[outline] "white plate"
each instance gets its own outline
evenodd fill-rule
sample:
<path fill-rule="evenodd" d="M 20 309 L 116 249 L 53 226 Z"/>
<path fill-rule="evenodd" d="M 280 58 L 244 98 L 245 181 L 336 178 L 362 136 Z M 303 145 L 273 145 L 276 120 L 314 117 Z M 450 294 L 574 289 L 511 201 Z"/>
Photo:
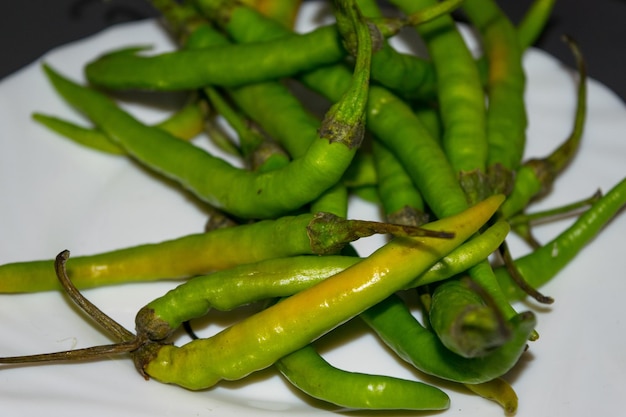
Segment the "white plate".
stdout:
<path fill-rule="evenodd" d="M 67 247 L 75 256 L 143 243 L 160 241 L 201 230 L 206 218 L 201 208 L 176 189 L 161 182 L 125 159 L 100 154 L 65 141 L 29 119 L 34 110 L 82 121 L 49 87 L 37 62 L 0 82 L 0 193 L 0 263 L 49 258 Z M 626 321 L 622 316 L 621 298 L 626 292 L 623 249 L 626 217 L 621 215 L 543 291 L 557 299 L 552 308 L 537 309 L 541 339 L 533 344 L 518 368 L 508 376 L 520 396 L 519 416 L 622 416 L 626 362 Z M 0 369 L 0 401 L 4 417 L 53 415 L 74 416 L 238 416 L 283 414 L 302 416 L 325 415 L 331 409 L 305 399 L 287 386 L 273 370 L 263 371 L 242 382 L 222 384 L 205 392 L 192 392 L 140 378 L 129 360 L 124 357 L 100 362 Z M 626 110 L 618 98 L 599 83 L 589 80 L 589 117 L 580 154 L 558 181 L 554 193 L 535 208 L 551 207 L 586 197 L 599 187 L 606 191 L 626 174 Z M 16 355 L 61 350 L 110 342 L 100 331 L 83 319 L 61 294 L 51 293 L 0 296 L 0 355 Z M 524 56 L 528 77 L 527 101 L 530 121 L 527 156 L 544 156 L 569 133 L 575 102 L 574 72 L 545 54 L 533 49 Z M 80 81 L 83 64 L 108 49 L 138 43 L 154 44 L 158 52 L 172 47 L 162 30 L 153 20 L 117 26 L 95 36 L 52 51 L 41 59 L 65 74 Z M 356 324 L 348 332 L 352 337 L 345 345 L 323 352 L 330 361 L 346 369 L 416 378 L 416 373 L 385 352 L 375 338 Z M 95 289 L 84 292 L 96 304 L 130 329 L 137 309 L 173 286 L 170 282 Z M 502 410 L 496 405 L 446 384 L 453 403 L 444 415 L 481 416 L 503 416 Z M 567 221 L 540 228 L 536 234 L 545 241 L 567 226 Z M 353 217 L 374 217 L 372 207 L 357 201 L 350 212 Z M 302 29 L 311 28 L 316 6 L 307 4 L 299 24 Z M 130 108 L 146 121 L 158 120 L 164 113 L 137 107 Z M 513 242 L 513 250 L 519 255 L 527 250 L 518 242 Z M 365 252 L 381 242 L 370 240 L 361 247 Z"/>

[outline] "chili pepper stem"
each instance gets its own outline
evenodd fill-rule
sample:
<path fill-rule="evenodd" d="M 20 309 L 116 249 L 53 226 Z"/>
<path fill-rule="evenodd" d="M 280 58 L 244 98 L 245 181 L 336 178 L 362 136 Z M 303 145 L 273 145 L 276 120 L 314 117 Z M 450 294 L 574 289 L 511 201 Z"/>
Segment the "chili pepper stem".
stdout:
<path fill-rule="evenodd" d="M 539 249 L 543 244 L 535 238 L 532 232 L 532 228 L 536 222 L 547 222 L 568 216 L 578 214 L 591 206 L 602 197 L 602 192 L 598 189 L 592 196 L 584 199 L 564 206 L 529 214 L 525 213 L 520 213 L 512 217 L 509 221 L 512 231 L 522 238 L 532 249 Z"/>
<path fill-rule="evenodd" d="M 397 224 L 362 220 L 348 220 L 327 212 L 318 212 L 307 227 L 307 232 L 310 238 L 311 244 L 315 252 L 320 254 L 336 252 L 348 242 L 354 241 L 360 238 L 371 236 L 377 234 L 388 234 L 399 237 L 427 237 L 449 239 L 455 237 L 453 232 L 438 230 L 430 230 L 415 226 Z"/>
<path fill-rule="evenodd" d="M 529 284 L 528 283 L 517 269 L 507 243 L 504 241 L 500 244 L 499 253 L 508 272 L 518 286 L 527 294 L 539 302 L 545 304 L 551 304 L 555 301 L 553 298 L 543 294 Z"/>
<path fill-rule="evenodd" d="M 596 190 L 591 196 L 575 202 L 554 208 L 533 213 L 521 213 L 514 216 L 509 219 L 509 223 L 513 229 L 514 228 L 520 225 L 529 225 L 532 223 L 539 221 L 543 222 L 557 220 L 565 216 L 569 216 L 587 208 L 602 197 L 602 190 Z"/>
<path fill-rule="evenodd" d="M 82 361 L 92 359 L 98 359 L 112 355 L 129 353 L 139 348 L 142 343 L 137 338 L 131 341 L 106 345 L 94 346 L 86 348 L 40 354 L 27 355 L 7 357 L 0 357 L 0 363 L 5 364 L 36 364 L 75 361 Z"/>
<path fill-rule="evenodd" d="M 58 254 L 55 260 L 55 273 L 66 293 L 79 308 L 117 339 L 126 342 L 134 339 L 135 335 L 126 329 L 103 312 L 82 295 L 72 283 L 67 274 L 65 266 L 70 254 L 69 250 L 65 250 Z"/>
<path fill-rule="evenodd" d="M 144 342 L 143 338 L 136 336 L 100 310 L 80 293 L 68 277 L 65 266 L 66 262 L 70 255 L 69 251 L 65 250 L 58 254 L 55 260 L 55 270 L 57 277 L 66 293 L 79 308 L 115 338 L 122 341 L 118 343 L 85 348 L 49 353 L 8 357 L 0 357 L 0 363 L 9 364 L 46 363 L 87 360 L 100 358 L 114 354 L 122 354 L 132 352 L 138 349 Z"/>

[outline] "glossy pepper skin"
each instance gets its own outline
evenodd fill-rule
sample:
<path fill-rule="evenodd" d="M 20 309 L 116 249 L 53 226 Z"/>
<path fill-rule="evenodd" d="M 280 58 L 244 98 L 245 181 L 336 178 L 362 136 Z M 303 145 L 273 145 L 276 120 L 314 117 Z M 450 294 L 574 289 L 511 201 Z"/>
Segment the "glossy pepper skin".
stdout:
<path fill-rule="evenodd" d="M 583 250 L 586 245 L 626 206 L 626 177 L 616 184 L 602 197 L 598 200 L 569 227 L 540 248 L 515 260 L 515 265 L 519 272 L 530 286 L 534 288 L 539 288 L 548 282 Z M 524 299 L 527 295 L 515 282 L 505 267 L 500 267 L 495 270 L 499 283 L 509 298 L 517 300 Z"/>
<path fill-rule="evenodd" d="M 244 264 L 209 274 L 194 277 L 147 304 L 144 308 L 153 310 L 152 319 L 159 321 L 163 326 L 162 331 L 171 334 L 185 322 L 205 315 L 211 309 L 226 311 L 255 302 L 280 297 L 287 297 L 310 287 L 363 260 L 358 257 L 338 255 L 315 256 L 305 255 L 269 259 L 258 262 Z M 444 280 L 460 273 L 479 262 L 497 249 L 509 231 L 508 222 L 498 221 L 482 233 L 467 241 L 442 258 L 408 284 L 406 289 Z"/>
<path fill-rule="evenodd" d="M 86 288 L 130 282 L 152 281 L 163 279 L 178 279 L 230 268 L 237 265 L 286 256 L 329 253 L 341 247 L 339 242 L 350 228 L 339 230 L 323 218 L 309 213 L 295 216 L 285 216 L 272 220 L 267 220 L 189 235 L 157 243 L 145 244 L 91 255 L 79 256 L 69 259 L 67 265 L 68 273 L 78 288 Z M 54 260 L 43 260 L 11 263 L 0 266 L 0 293 L 12 293 L 57 290 L 61 288 L 53 269 Z M 343 222 L 331 220 L 330 223 L 338 225 Z"/>
<path fill-rule="evenodd" d="M 468 384 L 481 384 L 503 375 L 515 365 L 526 348 L 529 338 L 537 323 L 535 315 L 531 312 L 521 312 L 508 321 L 512 329 L 512 336 L 509 341 L 482 357 L 468 358 L 455 354 L 444 346 L 435 333 L 425 328 L 412 314 L 404 302 L 394 295 L 367 310 L 360 316 L 378 335 L 385 344 L 404 360 L 423 372 L 443 379 Z"/>
<path fill-rule="evenodd" d="M 146 375 L 162 382 L 175 384 L 194 390 L 211 387 L 219 381 L 240 379 L 253 372 L 270 366 L 280 358 L 303 347 L 402 288 L 448 253 L 452 251 L 470 237 L 491 218 L 504 199 L 499 195 L 490 198 L 457 215 L 436 221 L 424 226 L 433 230 L 449 230 L 455 233 L 454 239 L 402 238 L 393 240 L 362 261 L 322 282 L 258 313 L 253 315 L 209 338 L 196 340 L 181 347 L 148 343 L 134 355 L 137 368 Z M 148 339 L 157 341 L 168 335 L 159 333 L 165 326 L 159 326 L 159 322 L 151 319 L 152 309 L 140 310 L 136 321 L 138 333 Z M 145 328 L 144 323 L 150 323 L 151 328 Z"/>
<path fill-rule="evenodd" d="M 421 382 L 382 375 L 374 375 L 345 371 L 334 367 L 318 354 L 312 345 L 308 345 L 282 358 L 276 363 L 276 367 L 289 382 L 310 396 L 350 409 L 393 410 L 439 410 L 448 409 L 450 402 L 449 397 L 440 389 Z"/>

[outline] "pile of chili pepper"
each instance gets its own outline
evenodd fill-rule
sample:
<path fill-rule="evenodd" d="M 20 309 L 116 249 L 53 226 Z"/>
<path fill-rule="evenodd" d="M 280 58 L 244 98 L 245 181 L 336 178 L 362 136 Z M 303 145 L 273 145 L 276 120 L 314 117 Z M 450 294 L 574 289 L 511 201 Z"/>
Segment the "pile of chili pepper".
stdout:
<path fill-rule="evenodd" d="M 171 240 L 71 258 L 66 249 L 47 260 L 0 265 L 0 293 L 17 293 L 62 290 L 115 341 L 109 345 L 48 354 L 0 358 L 0 363 L 53 362 L 92 359 L 115 354 L 129 354 L 141 376 L 193 390 L 209 389 L 224 380 L 237 380 L 272 366 L 292 385 L 312 397 L 349 409 L 400 410 L 441 410 L 450 407 L 449 396 L 433 382 L 457 383 L 515 413 L 518 397 L 504 377 L 537 338 L 535 313 L 515 310 L 512 303 L 529 297 L 547 305 L 553 300 L 539 291 L 626 205 L 626 179 L 607 192 L 545 213 L 527 213 L 528 204 L 550 192 L 553 182 L 576 155 L 583 132 L 586 104 L 585 63 L 574 41 L 566 38 L 578 65 L 578 99 L 571 135 L 551 154 L 524 161 L 526 117 L 523 53 L 536 40 L 549 16 L 554 0 L 537 0 L 520 25 L 514 25 L 493 0 L 390 0 L 383 9 L 375 0 L 329 0 L 334 21 L 302 34 L 292 29 L 301 1 L 151 0 L 179 48 L 155 55 L 128 44 L 97 58 L 84 68 L 87 84 L 76 82 L 47 65 L 42 68 L 59 95 L 93 123 L 89 128 L 39 112 L 34 119 L 65 137 L 95 150 L 129 158 L 194 195 L 211 214 L 205 230 Z M 432 379 L 430 383 L 387 376 L 348 372 L 329 364 L 316 349 L 315 341 L 358 318 L 396 355 Z M 137 314 L 135 333 L 114 322 L 81 294 L 80 289 L 134 282 L 180 279 L 182 284 L 144 306 Z M 184 106 L 161 123 L 149 125 L 135 117 L 115 100 L 115 92 L 136 90 L 149 92 L 177 91 L 189 96 Z M 171 342 L 174 332 L 201 317 L 213 310 L 227 311 L 262 301 L 265 307 L 217 333 L 179 346 Z M 564 213 L 577 215 L 575 223 L 544 244 L 532 236 L 534 219 Z M 348 218 L 349 199 L 356 194 L 380 209 L 384 222 Z M 416 31 L 428 53 L 424 56 L 398 51 L 392 39 L 402 31 Z M 483 55 L 476 57 L 468 46 L 452 13 L 462 14 L 477 33 Z M 350 243 L 375 233 L 390 237 L 384 245 L 365 257 Z M 199 147 L 193 140 L 203 133 L 239 162 L 237 166 Z M 505 240 L 511 231 L 522 237 L 533 251 L 515 259 Z M 297 90 L 321 95 L 329 105 L 320 113 L 309 107 Z M 409 305 L 419 304 L 421 321 Z"/>

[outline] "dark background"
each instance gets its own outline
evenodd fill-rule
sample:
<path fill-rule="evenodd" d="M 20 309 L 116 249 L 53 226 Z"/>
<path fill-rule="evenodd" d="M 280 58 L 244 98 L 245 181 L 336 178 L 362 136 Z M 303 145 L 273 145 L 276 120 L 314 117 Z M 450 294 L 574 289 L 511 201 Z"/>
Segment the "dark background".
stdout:
<path fill-rule="evenodd" d="M 88 36 L 116 23 L 145 19 L 157 15 L 146 0 L 22 0 L 10 2 L 10 7 L 6 3 L 0 15 L 0 79 L 35 60 L 51 48 Z M 559 38 L 563 33 L 575 38 L 582 49 L 587 61 L 589 75 L 605 84 L 626 102 L 626 0 L 558 0 L 552 17 L 542 37 L 536 46 L 547 51 L 564 62 L 571 63 L 572 59 L 570 52 Z M 518 21 L 532 1 L 528 0 L 499 0 L 500 4 L 514 22 Z"/>

